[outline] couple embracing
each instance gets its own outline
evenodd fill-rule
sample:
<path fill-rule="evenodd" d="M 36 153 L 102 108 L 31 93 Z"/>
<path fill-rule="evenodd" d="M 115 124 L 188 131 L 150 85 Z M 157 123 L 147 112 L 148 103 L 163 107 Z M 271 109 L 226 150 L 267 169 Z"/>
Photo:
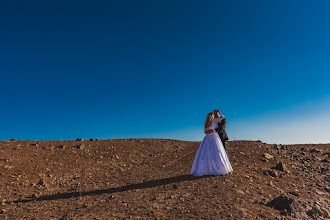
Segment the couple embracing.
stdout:
<path fill-rule="evenodd" d="M 229 161 L 225 148 L 225 143 L 228 139 L 225 129 L 226 123 L 226 119 L 224 116 L 220 116 L 220 110 L 215 110 L 207 115 L 204 126 L 205 136 L 197 152 L 193 165 L 191 169 L 190 174 L 197 176 L 208 175 L 225 175 L 233 170 Z"/>

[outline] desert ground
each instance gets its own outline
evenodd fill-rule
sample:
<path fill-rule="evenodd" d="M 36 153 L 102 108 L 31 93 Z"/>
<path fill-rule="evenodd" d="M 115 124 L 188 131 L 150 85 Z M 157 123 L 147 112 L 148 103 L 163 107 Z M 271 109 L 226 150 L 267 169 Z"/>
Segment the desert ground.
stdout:
<path fill-rule="evenodd" d="M 186 219 L 190 218 L 195 219 L 330 219 L 330 144 L 277 145 L 264 143 L 260 141 L 227 141 L 227 152 L 234 171 L 224 176 L 207 176 L 197 177 L 189 175 L 194 158 L 200 143 L 165 139 L 139 139 L 91 140 L 23 141 L 14 139 L 0 142 L 0 219 Z"/>

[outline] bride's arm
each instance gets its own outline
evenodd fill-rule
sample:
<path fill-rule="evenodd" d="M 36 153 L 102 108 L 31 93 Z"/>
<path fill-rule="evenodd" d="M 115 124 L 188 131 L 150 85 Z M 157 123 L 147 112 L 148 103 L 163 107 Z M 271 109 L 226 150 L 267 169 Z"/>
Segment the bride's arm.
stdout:
<path fill-rule="evenodd" d="M 211 129 L 208 130 L 207 131 L 206 129 L 205 134 L 209 134 L 213 132 L 213 130 Z"/>
<path fill-rule="evenodd" d="M 212 123 L 213 122 L 214 123 L 218 123 L 225 118 L 222 114 L 220 117 L 213 119 Z"/>

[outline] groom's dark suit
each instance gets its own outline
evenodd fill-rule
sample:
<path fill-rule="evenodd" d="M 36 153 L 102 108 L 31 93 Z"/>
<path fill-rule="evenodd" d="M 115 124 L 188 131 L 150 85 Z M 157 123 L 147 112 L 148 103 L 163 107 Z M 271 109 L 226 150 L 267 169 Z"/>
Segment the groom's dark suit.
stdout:
<path fill-rule="evenodd" d="M 218 124 L 218 128 L 214 130 L 218 133 L 221 140 L 225 149 L 226 149 L 225 144 L 225 143 L 228 139 L 228 137 L 226 133 L 226 125 L 227 121 L 225 117 L 223 120 L 221 120 Z"/>

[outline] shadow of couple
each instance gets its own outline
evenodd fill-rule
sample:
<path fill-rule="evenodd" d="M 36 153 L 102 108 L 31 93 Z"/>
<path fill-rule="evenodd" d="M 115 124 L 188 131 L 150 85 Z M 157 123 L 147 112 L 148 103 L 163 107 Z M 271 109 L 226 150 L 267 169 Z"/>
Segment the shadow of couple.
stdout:
<path fill-rule="evenodd" d="M 64 193 L 60 193 L 49 195 L 42 196 L 38 197 L 30 197 L 26 199 L 24 199 L 13 201 L 15 203 L 23 203 L 33 201 L 42 201 L 55 200 L 71 198 L 75 198 L 85 196 L 92 195 L 111 194 L 117 192 L 123 192 L 136 189 L 140 189 L 149 188 L 175 183 L 186 181 L 190 181 L 204 178 L 208 178 L 217 177 L 214 175 L 197 176 L 189 175 L 180 175 L 178 176 L 177 176 L 166 178 L 155 180 L 151 180 L 146 182 L 134 184 L 131 184 L 120 187 L 115 187 L 106 189 L 102 189 L 89 191 L 79 191 Z"/>

